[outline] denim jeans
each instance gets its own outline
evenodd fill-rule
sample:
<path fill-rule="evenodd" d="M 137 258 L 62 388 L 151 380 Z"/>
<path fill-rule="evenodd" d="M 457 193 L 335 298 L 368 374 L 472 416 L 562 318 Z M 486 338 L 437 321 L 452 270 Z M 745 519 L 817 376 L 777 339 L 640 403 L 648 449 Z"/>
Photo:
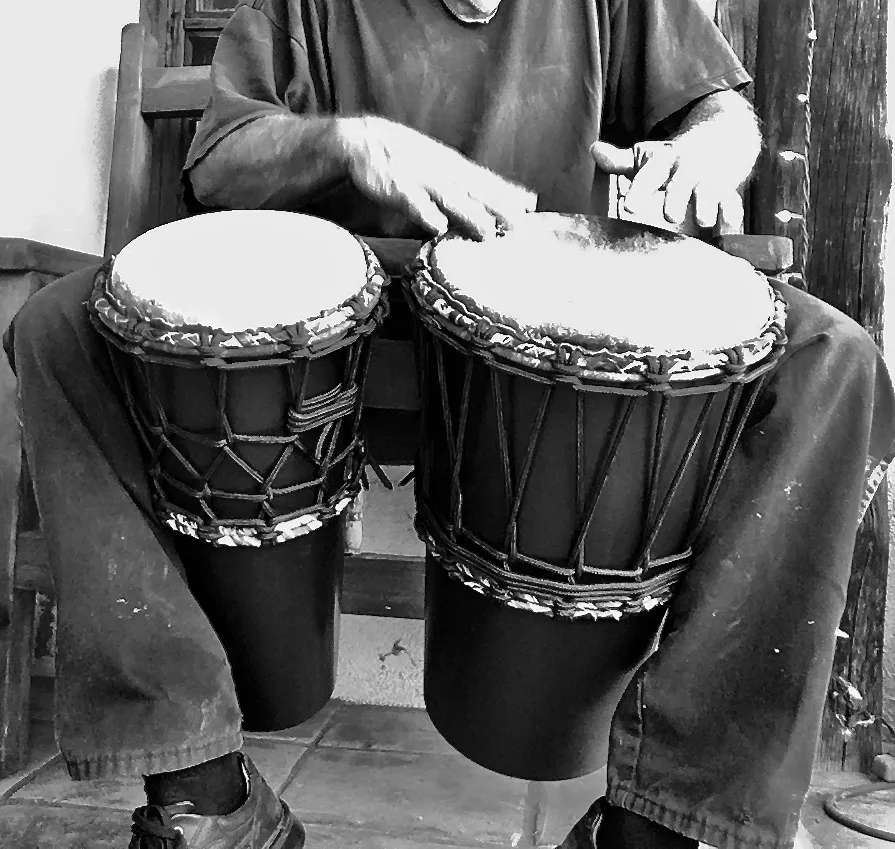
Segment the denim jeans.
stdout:
<path fill-rule="evenodd" d="M 788 305 L 788 347 L 758 402 L 758 412 L 745 432 L 670 612 L 660 648 L 641 669 L 617 708 L 611 732 L 608 800 L 692 837 L 728 849 L 784 849 L 791 846 L 810 776 L 858 522 L 894 453 L 895 398 L 882 357 L 868 335 L 846 316 L 811 296 L 779 284 Z M 143 459 L 119 396 L 106 349 L 88 321 L 84 305 L 92 283 L 91 269 L 57 281 L 31 298 L 16 318 L 5 342 L 17 370 L 26 449 L 58 594 L 56 729 L 60 747 L 73 779 L 132 776 L 187 767 L 241 746 L 241 714 L 227 659 L 217 636 L 189 591 L 170 535 L 153 516 Z"/>

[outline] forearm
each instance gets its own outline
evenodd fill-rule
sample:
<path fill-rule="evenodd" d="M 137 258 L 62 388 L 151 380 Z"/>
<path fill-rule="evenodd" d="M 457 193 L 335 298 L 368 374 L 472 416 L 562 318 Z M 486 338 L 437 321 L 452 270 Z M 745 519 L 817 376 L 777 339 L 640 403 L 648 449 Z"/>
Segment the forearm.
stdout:
<path fill-rule="evenodd" d="M 190 177 L 194 193 L 200 202 L 209 206 L 239 209 L 274 208 L 296 208 L 318 192 L 347 176 L 346 158 L 339 134 L 338 118 L 284 114 L 260 117 L 222 138 L 191 170 Z"/>
<path fill-rule="evenodd" d="M 687 112 L 672 137 L 681 144 L 693 148 L 693 153 L 702 160 L 704 167 L 723 170 L 727 180 L 742 185 L 749 177 L 761 150 L 762 142 L 758 120 L 749 102 L 735 91 L 725 90 L 708 95 L 695 103 Z"/>

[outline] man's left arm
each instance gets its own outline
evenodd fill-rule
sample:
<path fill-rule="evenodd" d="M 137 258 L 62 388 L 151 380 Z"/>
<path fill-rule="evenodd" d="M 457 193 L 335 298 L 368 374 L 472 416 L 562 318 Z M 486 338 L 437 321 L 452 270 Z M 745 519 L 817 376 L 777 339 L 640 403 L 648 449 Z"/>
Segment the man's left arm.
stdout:
<path fill-rule="evenodd" d="M 679 226 L 684 222 L 691 205 L 696 223 L 701 228 L 716 228 L 721 232 L 738 232 L 742 226 L 743 211 L 740 190 L 751 174 L 762 144 L 758 121 L 748 101 L 733 90 L 720 90 L 707 95 L 690 105 L 675 122 L 677 126 L 665 141 L 645 141 L 623 149 L 598 140 L 592 147 L 591 152 L 598 167 L 607 172 L 629 177 L 632 181 L 623 203 L 627 212 L 634 213 L 659 191 L 665 190 L 664 217 L 672 225 Z"/>

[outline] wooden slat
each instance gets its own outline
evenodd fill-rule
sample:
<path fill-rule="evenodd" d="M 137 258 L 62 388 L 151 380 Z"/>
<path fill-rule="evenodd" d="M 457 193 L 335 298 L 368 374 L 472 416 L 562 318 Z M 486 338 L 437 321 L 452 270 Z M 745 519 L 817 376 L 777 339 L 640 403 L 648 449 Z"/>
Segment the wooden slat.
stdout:
<path fill-rule="evenodd" d="M 183 27 L 186 32 L 200 30 L 219 33 L 232 15 L 232 11 L 223 11 L 213 15 L 207 13 L 201 16 L 191 17 L 186 17 L 183 22 Z"/>
<path fill-rule="evenodd" d="M 0 658 L 0 682 L 0 720 L 2 727 L 0 734 L 0 780 L 25 768 L 28 757 L 28 741 L 30 718 L 30 682 L 34 634 L 34 620 L 35 598 L 33 593 L 17 589 L 13 595 L 10 623 L 6 631 L 2 654 Z"/>
<path fill-rule="evenodd" d="M 360 553 L 346 558 L 342 595 L 342 609 L 343 613 L 418 619 L 422 619 L 424 614 L 424 559 L 420 557 Z"/>
<path fill-rule="evenodd" d="M 379 338 L 373 341 L 367 381 L 364 394 L 364 406 L 369 408 L 414 411 L 419 409 L 419 396 L 413 343 L 408 341 Z"/>
<path fill-rule="evenodd" d="M 35 272 L 59 277 L 101 262 L 101 258 L 95 255 L 27 239 L 17 238 L 0 238 L 0 273 L 9 272 Z"/>
<path fill-rule="evenodd" d="M 16 555 L 15 586 L 19 589 L 25 589 L 46 594 L 52 596 L 54 592 L 53 580 L 51 575 L 46 547 L 43 535 L 39 530 L 19 533 Z"/>
<path fill-rule="evenodd" d="M 22 445 L 17 416 L 18 405 L 16 379 L 4 353 L 0 350 L 0 633 L 9 622 L 13 600 L 16 548 L 20 501 L 20 482 L 22 463 Z M 5 329 L 33 291 L 32 279 L 37 275 L 25 273 L 0 275 L 0 326 Z M 2 686 L 2 669 L 0 669 L 0 686 Z"/>
<path fill-rule="evenodd" d="M 146 210 L 150 196 L 150 178 L 152 150 L 151 132 L 141 112 L 144 67 L 156 65 L 158 47 L 153 38 L 146 36 L 144 28 L 139 24 L 129 24 L 123 30 L 117 94 L 116 116 L 114 128 L 105 244 L 104 253 L 108 255 L 117 253 L 121 248 L 149 227 Z"/>
<path fill-rule="evenodd" d="M 147 68 L 144 72 L 143 82 L 142 113 L 146 119 L 169 117 L 200 117 L 210 97 L 210 69 L 206 66 L 194 67 L 162 68 Z"/>

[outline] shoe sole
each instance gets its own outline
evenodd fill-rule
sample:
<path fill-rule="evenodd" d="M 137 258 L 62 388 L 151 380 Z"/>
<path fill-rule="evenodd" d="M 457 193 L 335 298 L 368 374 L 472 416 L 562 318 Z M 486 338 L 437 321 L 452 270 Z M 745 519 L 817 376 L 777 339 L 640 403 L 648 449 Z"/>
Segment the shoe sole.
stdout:
<path fill-rule="evenodd" d="M 260 849 L 303 849 L 306 838 L 304 826 L 292 813 L 286 803 L 281 801 L 283 815 L 276 831 Z"/>

